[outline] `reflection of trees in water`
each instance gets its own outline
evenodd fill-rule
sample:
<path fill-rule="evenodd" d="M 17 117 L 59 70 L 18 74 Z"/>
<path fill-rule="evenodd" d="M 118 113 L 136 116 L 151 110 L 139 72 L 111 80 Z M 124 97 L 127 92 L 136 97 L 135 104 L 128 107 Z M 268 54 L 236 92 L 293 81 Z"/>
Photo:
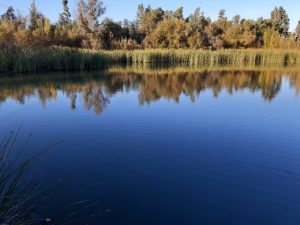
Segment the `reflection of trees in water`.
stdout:
<path fill-rule="evenodd" d="M 91 82 L 87 83 L 68 83 L 62 84 L 55 82 L 49 82 L 45 84 L 43 83 L 28 85 L 24 85 L 20 84 L 19 86 L 14 85 L 10 86 L 9 85 L 5 88 L 1 87 L 0 94 L 0 104 L 6 100 L 7 98 L 11 98 L 17 101 L 21 104 L 25 104 L 26 97 L 32 97 L 34 96 L 38 98 L 43 106 L 45 107 L 48 101 L 53 101 L 57 99 L 58 91 L 62 91 L 70 100 L 71 109 L 75 110 L 77 108 L 77 104 L 78 96 L 81 96 L 85 108 L 89 110 L 93 109 L 96 114 L 100 114 L 107 106 L 109 103 L 109 97 L 105 93 L 103 84 L 98 85 L 98 83 Z"/>
<path fill-rule="evenodd" d="M 43 106 L 46 106 L 46 102 L 50 100 L 56 100 L 57 96 L 57 91 L 56 87 L 55 87 L 51 85 L 46 85 L 45 87 L 41 88 L 37 88 L 37 96 L 39 97 L 40 101 Z"/>
<path fill-rule="evenodd" d="M 291 86 L 295 88 L 298 94 L 300 91 L 300 77 L 298 74 L 284 75 L 274 72 L 242 72 L 238 71 L 214 72 L 179 72 L 175 71 L 171 72 L 144 72 L 142 73 L 133 71 L 117 72 L 112 71 L 105 75 L 89 77 L 85 74 L 75 78 L 71 76 L 67 79 L 56 79 L 50 76 L 46 79 L 27 81 L 26 77 L 22 80 L 7 79 L 2 82 L 0 78 L 0 103 L 5 101 L 8 97 L 14 99 L 24 105 L 26 97 L 35 96 L 40 99 L 41 104 L 46 105 L 47 101 L 53 101 L 57 99 L 58 91 L 60 91 L 70 99 L 70 108 L 74 110 L 78 107 L 77 104 L 79 98 L 81 98 L 86 109 L 93 109 L 98 115 L 108 106 L 110 96 L 120 91 L 127 91 L 134 89 L 139 90 L 139 100 L 140 104 L 147 104 L 158 100 L 162 98 L 171 99 L 177 102 L 182 94 L 189 96 L 192 102 L 196 101 L 198 95 L 203 91 L 210 89 L 217 98 L 222 90 L 226 90 L 229 94 L 233 94 L 235 91 L 248 89 L 253 92 L 261 91 L 263 98 L 270 101 L 276 97 L 280 90 L 282 82 L 282 78 L 285 77 L 289 79 Z"/>
<path fill-rule="evenodd" d="M 77 109 L 77 105 L 78 95 L 80 94 L 82 98 L 85 108 L 89 110 L 93 109 L 96 114 L 101 114 L 102 111 L 106 108 L 109 103 L 109 97 L 106 95 L 104 89 L 106 88 L 100 82 L 100 84 L 93 82 L 88 82 L 90 83 L 75 84 L 67 85 L 66 84 L 62 90 L 63 90 L 66 96 L 70 99 L 70 103 L 71 109 L 75 110 Z"/>
<path fill-rule="evenodd" d="M 178 102 L 181 95 L 182 94 L 188 95 L 193 103 L 201 92 L 210 89 L 217 98 L 222 90 L 227 90 L 228 94 L 233 94 L 235 91 L 247 89 L 253 92 L 261 91 L 264 99 L 271 100 L 278 94 L 280 90 L 282 77 L 280 75 L 270 74 L 265 74 L 250 72 L 245 73 L 237 72 L 212 72 L 210 73 L 204 72 L 199 74 L 184 73 L 178 74 L 169 74 L 152 76 L 136 75 L 132 74 L 128 76 L 137 76 L 140 78 L 144 76 L 139 86 L 139 100 L 141 104 L 150 103 L 161 98 L 172 99 Z"/>
<path fill-rule="evenodd" d="M 109 98 L 106 97 L 101 88 L 90 88 L 92 89 L 84 90 L 83 93 L 83 98 L 85 107 L 88 109 L 94 108 L 94 110 L 96 114 L 100 114 L 103 110 L 105 108 L 106 108 L 109 102 Z"/>
<path fill-rule="evenodd" d="M 80 90 L 85 108 L 89 110 L 92 108 L 96 114 L 101 114 L 101 113 L 105 107 L 106 108 L 109 103 L 109 99 L 105 94 L 102 88 L 96 87 L 86 87 L 82 90 Z M 78 93 L 77 95 L 78 89 L 77 91 L 75 90 L 74 92 L 70 92 L 66 93 L 66 95 L 71 101 L 71 108 L 72 110 L 76 110 L 77 106 L 77 99 Z"/>

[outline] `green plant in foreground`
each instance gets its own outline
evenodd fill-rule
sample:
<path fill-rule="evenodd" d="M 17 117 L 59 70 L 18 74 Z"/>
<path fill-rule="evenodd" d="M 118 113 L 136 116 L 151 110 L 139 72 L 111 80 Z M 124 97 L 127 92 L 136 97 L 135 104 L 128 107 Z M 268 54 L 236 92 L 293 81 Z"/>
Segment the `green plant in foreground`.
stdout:
<path fill-rule="evenodd" d="M 43 153 L 56 145 L 57 143 L 47 148 L 43 151 L 27 159 L 23 160 L 20 159 L 23 151 L 29 142 L 31 135 L 28 136 L 24 144 L 20 148 L 16 150 L 16 142 L 21 130 L 20 126 L 16 131 L 17 132 L 12 131 L 6 134 L 0 141 L 0 223 L 10 225 L 37 224 L 42 221 L 36 217 L 35 212 L 40 202 L 44 201 L 45 193 L 40 187 L 40 183 L 26 181 L 26 176 L 30 167 Z"/>
<path fill-rule="evenodd" d="M 25 160 L 21 160 L 21 155 L 28 144 L 31 137 L 31 135 L 29 135 L 24 144 L 18 149 L 16 149 L 16 142 L 19 136 L 21 127 L 18 127 L 16 132 L 12 131 L 4 135 L 0 141 L 0 225 L 41 225 L 46 224 L 59 225 L 72 224 L 98 215 L 98 203 L 87 201 L 81 201 L 70 204 L 53 217 L 44 219 L 39 218 L 36 214 L 38 208 L 49 196 L 50 190 L 41 189 L 41 183 L 28 181 L 27 175 L 30 168 L 43 154 L 61 142 L 58 142 L 46 148 L 42 151 Z M 97 210 L 93 215 L 91 212 Z M 84 212 L 84 216 L 80 215 Z"/>

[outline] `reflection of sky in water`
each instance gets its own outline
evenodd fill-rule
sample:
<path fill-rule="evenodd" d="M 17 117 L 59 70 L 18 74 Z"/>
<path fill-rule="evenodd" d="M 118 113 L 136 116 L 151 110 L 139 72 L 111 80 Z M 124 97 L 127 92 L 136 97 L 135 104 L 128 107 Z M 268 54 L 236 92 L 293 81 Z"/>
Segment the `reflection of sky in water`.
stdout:
<path fill-rule="evenodd" d="M 295 225 L 300 223 L 299 209 L 300 205 L 300 154 L 299 150 L 300 142 L 300 113 L 299 100 L 296 96 L 297 85 L 291 85 L 297 77 L 265 76 L 267 77 L 241 75 L 239 79 L 229 75 L 221 78 L 216 74 L 197 83 L 193 77 L 185 78 L 149 78 L 124 76 L 87 79 L 83 82 L 42 82 L 35 86 L 32 82 L 16 87 L 17 92 L 9 92 L 0 106 L 0 114 L 1 134 L 18 120 L 22 121 L 22 134 L 33 133 L 28 152 L 35 152 L 56 141 L 63 139 L 63 143 L 51 151 L 41 160 L 32 173 L 42 177 L 46 186 L 62 178 L 66 179 L 63 185 L 41 210 L 49 215 L 57 208 L 57 198 L 60 205 L 84 199 L 99 201 L 102 208 L 101 215 L 94 224 L 233 224 L 284 224 Z M 24 105 L 11 98 L 21 95 L 15 93 L 27 90 L 29 94 L 24 95 Z M 233 93 L 229 95 L 228 88 L 234 85 Z M 30 93 L 30 87 L 34 87 L 34 94 Z M 38 91 L 39 85 L 47 88 Z M 193 93 L 196 97 L 194 101 L 190 100 Z M 2 88 L 1 99 L 5 95 Z"/>

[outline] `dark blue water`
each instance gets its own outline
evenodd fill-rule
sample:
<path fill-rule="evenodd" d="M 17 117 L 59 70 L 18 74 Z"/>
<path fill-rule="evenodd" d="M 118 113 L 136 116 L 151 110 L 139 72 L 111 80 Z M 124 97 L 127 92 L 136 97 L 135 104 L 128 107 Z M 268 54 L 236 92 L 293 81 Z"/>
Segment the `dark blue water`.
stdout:
<path fill-rule="evenodd" d="M 33 133 L 27 149 L 28 156 L 60 140 L 64 140 L 42 157 L 31 173 L 43 180 L 43 185 L 49 187 L 63 179 L 63 184 L 54 191 L 50 198 L 41 205 L 39 212 L 41 216 L 54 216 L 60 210 L 71 203 L 84 200 L 98 203 L 98 216 L 73 224 L 136 225 L 194 224 L 239 225 L 300 225 L 300 99 L 297 95 L 300 89 L 300 74 L 293 72 L 277 72 L 273 71 L 257 72 L 208 72 L 152 71 L 142 72 L 120 70 L 109 73 L 53 74 L 28 76 L 0 77 L 0 136 L 17 123 L 23 123 L 19 143 L 23 142 L 28 134 Z"/>

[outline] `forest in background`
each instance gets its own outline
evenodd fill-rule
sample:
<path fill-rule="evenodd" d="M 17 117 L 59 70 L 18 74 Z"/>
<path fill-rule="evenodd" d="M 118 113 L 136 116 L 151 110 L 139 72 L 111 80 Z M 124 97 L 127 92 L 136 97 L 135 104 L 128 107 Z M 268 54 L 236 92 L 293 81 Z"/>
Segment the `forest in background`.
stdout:
<path fill-rule="evenodd" d="M 101 50 L 108 50 L 121 49 L 125 50 L 142 49 L 205 49 L 214 50 L 232 48 L 242 49 L 247 48 L 264 48 L 271 49 L 275 48 L 288 49 L 298 48 L 300 44 L 300 20 L 294 32 L 290 32 L 288 13 L 281 7 L 276 7 L 270 14 L 270 18 L 265 19 L 261 17 L 256 20 L 241 18 L 238 14 L 231 19 L 226 17 L 225 10 L 220 10 L 218 19 L 213 21 L 198 8 L 189 16 L 185 19 L 182 7 L 174 11 L 170 11 L 159 8 L 154 9 L 150 6 L 145 7 L 141 4 L 137 8 L 137 16 L 135 21 L 124 20 L 120 23 L 104 17 L 106 10 L 102 1 L 98 0 L 79 0 L 75 15 L 71 15 L 68 5 L 68 0 L 62 0 L 62 11 L 57 22 L 53 23 L 37 8 L 35 2 L 32 2 L 28 15 L 22 15 L 18 13 L 11 6 L 0 18 L 0 45 L 15 45 L 23 47 L 37 47 L 60 46 Z"/>

